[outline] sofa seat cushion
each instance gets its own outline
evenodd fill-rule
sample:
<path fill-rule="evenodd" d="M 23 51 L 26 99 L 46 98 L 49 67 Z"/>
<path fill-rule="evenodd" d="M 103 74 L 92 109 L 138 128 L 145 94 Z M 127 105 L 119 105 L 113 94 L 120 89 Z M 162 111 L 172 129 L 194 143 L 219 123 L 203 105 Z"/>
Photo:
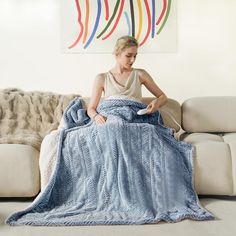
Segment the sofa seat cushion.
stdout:
<path fill-rule="evenodd" d="M 228 195 L 235 195 L 236 191 L 236 133 L 215 134 L 209 133 L 185 133 L 181 135 L 180 139 L 189 143 L 193 144 L 195 148 L 194 169 L 194 180 L 195 188 L 198 194 Z"/>
<path fill-rule="evenodd" d="M 223 142 L 223 140 L 222 136 L 217 134 L 203 133 L 193 133 L 187 134 L 189 133 L 184 133 L 183 135 L 182 133 L 181 139 L 192 144 L 198 143 L 201 142 L 205 142 L 214 141 Z"/>
<path fill-rule="evenodd" d="M 0 144 L 0 197 L 33 197 L 39 192 L 40 188 L 39 161 L 39 152 L 34 148 L 32 146 L 20 144 Z"/>

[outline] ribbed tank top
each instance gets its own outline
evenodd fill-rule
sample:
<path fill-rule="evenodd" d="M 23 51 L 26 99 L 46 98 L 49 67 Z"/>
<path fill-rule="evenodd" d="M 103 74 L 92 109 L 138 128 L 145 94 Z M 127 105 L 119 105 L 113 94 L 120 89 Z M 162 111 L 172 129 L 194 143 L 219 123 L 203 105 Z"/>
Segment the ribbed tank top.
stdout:
<path fill-rule="evenodd" d="M 125 98 L 132 99 L 140 101 L 142 97 L 141 86 L 141 84 L 138 75 L 138 71 L 135 69 L 133 69 L 130 74 L 126 82 L 125 86 L 120 85 L 114 78 L 111 72 L 107 72 L 105 76 L 104 93 L 104 97 L 105 99 L 118 98 Z"/>

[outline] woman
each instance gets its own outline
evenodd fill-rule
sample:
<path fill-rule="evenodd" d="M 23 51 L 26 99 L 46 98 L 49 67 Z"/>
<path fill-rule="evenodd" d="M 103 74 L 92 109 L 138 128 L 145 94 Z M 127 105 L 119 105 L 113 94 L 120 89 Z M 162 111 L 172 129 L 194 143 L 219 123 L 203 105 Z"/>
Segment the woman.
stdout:
<path fill-rule="evenodd" d="M 135 69 L 132 67 L 134 62 L 135 62 L 138 50 L 138 43 L 136 39 L 130 36 L 123 36 L 117 40 L 114 51 L 116 62 L 115 66 L 107 73 L 102 73 L 97 75 L 94 83 L 92 92 L 91 99 L 87 112 L 90 118 L 94 120 L 98 124 L 102 124 L 106 122 L 106 117 L 102 116 L 103 115 L 97 113 L 96 109 L 101 97 L 103 91 L 105 99 L 110 98 L 119 97 L 141 100 L 141 87 L 142 83 L 157 99 L 155 99 L 148 105 L 147 109 L 148 109 L 147 113 L 149 114 L 155 112 L 162 106 L 166 103 L 167 97 L 164 92 L 160 89 L 149 74 L 145 70 L 141 69 Z"/>

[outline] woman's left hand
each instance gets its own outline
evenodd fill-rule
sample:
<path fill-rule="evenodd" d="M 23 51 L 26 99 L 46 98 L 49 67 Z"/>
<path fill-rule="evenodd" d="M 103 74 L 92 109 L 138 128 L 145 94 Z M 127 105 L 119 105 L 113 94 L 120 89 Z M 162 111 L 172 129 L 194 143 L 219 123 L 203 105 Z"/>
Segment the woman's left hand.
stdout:
<path fill-rule="evenodd" d="M 160 103 L 159 105 L 158 99 L 153 100 L 152 103 L 151 101 L 147 107 L 148 110 L 147 113 L 148 114 L 155 112 L 160 108 Z"/>

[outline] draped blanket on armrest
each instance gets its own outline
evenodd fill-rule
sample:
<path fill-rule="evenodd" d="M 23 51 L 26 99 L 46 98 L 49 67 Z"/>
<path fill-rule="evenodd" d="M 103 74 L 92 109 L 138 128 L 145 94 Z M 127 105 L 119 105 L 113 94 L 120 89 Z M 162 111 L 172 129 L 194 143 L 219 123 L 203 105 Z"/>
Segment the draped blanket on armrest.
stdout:
<path fill-rule="evenodd" d="M 97 107 L 97 112 L 107 117 L 106 123 L 98 126 L 86 115 L 86 111 L 82 107 L 82 99 L 74 99 L 64 113 L 58 148 L 57 163 L 49 183 L 27 209 L 11 215 L 6 222 L 11 225 L 57 225 L 55 226 L 110 224 L 134 224 L 155 223 L 161 221 L 176 222 L 186 218 L 198 220 L 209 220 L 215 217 L 201 206 L 193 187 L 192 156 L 192 145 L 174 139 L 172 129 L 165 127 L 159 111 L 149 115 L 137 116 L 137 110 L 145 108 L 145 104 L 129 100 L 117 99 L 105 100 Z"/>

